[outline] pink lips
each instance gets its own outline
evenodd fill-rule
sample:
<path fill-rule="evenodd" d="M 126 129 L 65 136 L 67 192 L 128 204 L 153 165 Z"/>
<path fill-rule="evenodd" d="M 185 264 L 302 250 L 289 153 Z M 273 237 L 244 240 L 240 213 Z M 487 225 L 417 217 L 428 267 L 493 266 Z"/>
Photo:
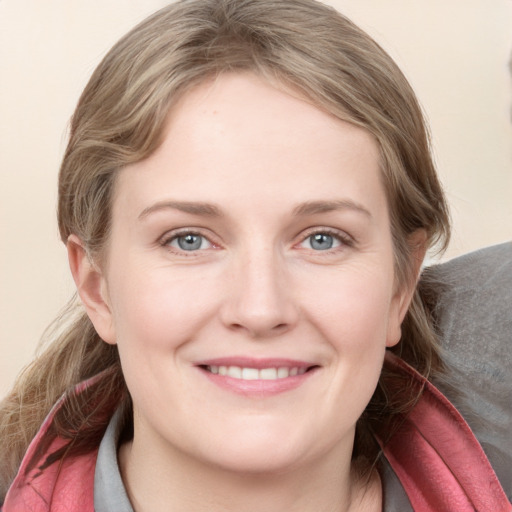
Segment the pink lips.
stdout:
<path fill-rule="evenodd" d="M 242 357 L 231 357 L 227 358 L 219 358 L 202 361 L 196 365 L 209 380 L 222 388 L 245 396 L 264 397 L 275 395 L 295 389 L 308 380 L 318 367 L 313 363 L 295 360 L 278 358 L 267 358 L 261 359 Z"/>

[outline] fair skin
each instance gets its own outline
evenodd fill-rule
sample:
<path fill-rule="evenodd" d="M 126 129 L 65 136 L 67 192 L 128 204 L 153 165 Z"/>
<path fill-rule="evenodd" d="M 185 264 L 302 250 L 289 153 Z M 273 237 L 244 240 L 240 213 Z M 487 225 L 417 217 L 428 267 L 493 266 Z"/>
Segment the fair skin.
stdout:
<path fill-rule="evenodd" d="M 163 144 L 147 159 L 122 170 L 116 183 L 111 236 L 102 267 L 90 262 L 78 238 L 71 235 L 68 245 L 71 267 L 80 295 L 98 332 L 105 342 L 118 345 L 125 378 L 134 402 L 134 439 L 121 447 L 119 456 L 122 475 L 135 511 L 314 511 L 381 510 L 381 497 L 378 477 L 365 488 L 351 472 L 351 456 L 356 422 L 369 401 L 377 383 L 386 347 L 394 346 L 400 339 L 400 328 L 414 285 L 398 287 L 394 277 L 392 242 L 387 202 L 380 176 L 378 146 L 368 133 L 325 113 L 297 95 L 278 90 L 252 74 L 228 74 L 189 91 L 171 111 Z"/>

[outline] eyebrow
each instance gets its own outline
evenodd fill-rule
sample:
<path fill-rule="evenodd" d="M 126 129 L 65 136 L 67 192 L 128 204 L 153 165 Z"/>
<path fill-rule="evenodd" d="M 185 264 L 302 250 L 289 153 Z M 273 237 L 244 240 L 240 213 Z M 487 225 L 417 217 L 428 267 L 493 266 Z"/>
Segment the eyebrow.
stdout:
<path fill-rule="evenodd" d="M 342 200 L 320 201 L 310 201 L 299 204 L 292 213 L 297 216 L 304 216 L 335 211 L 346 210 L 350 210 L 361 213 L 371 219 L 372 215 L 369 210 L 362 205 L 354 201 L 347 199 Z"/>
<path fill-rule="evenodd" d="M 138 216 L 139 220 L 141 220 L 153 213 L 164 210 L 173 209 L 194 215 L 212 217 L 221 217 L 223 215 L 218 207 L 212 204 L 199 202 L 177 201 L 161 201 L 144 209 Z"/>
<path fill-rule="evenodd" d="M 182 201 L 174 201 L 170 200 L 158 202 L 153 205 L 146 208 L 139 214 L 138 219 L 142 220 L 153 213 L 168 209 L 172 209 L 199 216 L 214 217 L 223 217 L 224 215 L 219 207 L 210 203 Z M 329 212 L 344 210 L 350 210 L 361 213 L 371 219 L 372 216 L 369 210 L 360 204 L 349 199 L 324 201 L 324 200 L 306 202 L 298 204 L 293 210 L 293 216 L 306 216 Z"/>

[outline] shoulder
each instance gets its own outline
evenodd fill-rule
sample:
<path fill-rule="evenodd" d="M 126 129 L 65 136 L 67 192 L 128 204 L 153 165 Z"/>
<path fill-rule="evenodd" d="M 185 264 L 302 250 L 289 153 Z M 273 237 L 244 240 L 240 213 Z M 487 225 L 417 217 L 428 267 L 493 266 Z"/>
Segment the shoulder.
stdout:
<path fill-rule="evenodd" d="M 425 278 L 430 281 L 430 286 L 437 288 L 434 312 L 442 346 L 450 362 L 472 376 L 480 385 L 490 380 L 494 383 L 501 383 L 512 388 L 512 349 L 512 241 L 477 251 L 425 270 Z"/>
<path fill-rule="evenodd" d="M 490 327 L 489 316 L 493 319 L 503 321 L 508 327 L 512 327 L 512 321 L 510 313 L 510 304 L 512 300 L 512 241 L 476 251 L 439 265 L 435 265 L 426 269 L 424 275 L 437 281 L 441 284 L 439 299 L 440 304 L 439 313 L 442 318 L 455 316 L 454 305 L 463 308 L 461 313 L 470 313 L 477 317 L 464 330 L 469 329 L 482 328 L 477 319 L 483 320 L 485 325 Z"/>
<path fill-rule="evenodd" d="M 425 270 L 423 279 L 434 292 L 434 315 L 444 358 L 450 373 L 449 377 L 450 387 L 442 379 L 436 383 L 464 416 L 484 449 L 510 499 L 512 495 L 512 294 L 512 243 L 509 242 L 477 251 Z"/>
<path fill-rule="evenodd" d="M 60 510 L 75 510 L 78 502 L 81 511 L 90 512 L 94 511 L 94 476 L 99 444 L 113 412 L 119 403 L 115 396 L 108 396 L 102 401 L 98 401 L 98 392 L 102 391 L 102 385 L 110 373 L 105 371 L 87 380 L 81 382 L 64 394 L 51 410 L 37 434 L 30 444 L 21 464 L 18 472 L 7 493 L 3 507 L 3 512 L 17 512 L 23 510 L 29 510 L 33 512 L 48 512 Z M 71 421 L 68 404 L 79 401 L 87 405 L 76 420 Z"/>

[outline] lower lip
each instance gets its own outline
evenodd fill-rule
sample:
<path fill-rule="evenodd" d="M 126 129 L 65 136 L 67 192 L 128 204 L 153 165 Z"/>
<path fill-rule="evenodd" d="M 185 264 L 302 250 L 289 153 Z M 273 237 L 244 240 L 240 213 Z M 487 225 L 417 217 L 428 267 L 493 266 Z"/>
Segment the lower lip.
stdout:
<path fill-rule="evenodd" d="M 260 379 L 252 380 L 237 379 L 232 377 L 218 374 L 214 374 L 200 367 L 201 372 L 212 382 L 218 386 L 229 391 L 245 396 L 252 397 L 269 397 L 290 391 L 296 389 L 308 380 L 318 369 L 314 368 L 301 375 L 292 376 L 279 379 L 269 380 Z"/>

